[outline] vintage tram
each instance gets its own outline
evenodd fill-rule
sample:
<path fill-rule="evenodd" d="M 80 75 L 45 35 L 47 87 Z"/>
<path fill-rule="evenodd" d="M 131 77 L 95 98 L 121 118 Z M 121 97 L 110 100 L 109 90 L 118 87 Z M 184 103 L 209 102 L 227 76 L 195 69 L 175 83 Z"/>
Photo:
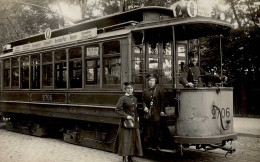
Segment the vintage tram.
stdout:
<path fill-rule="evenodd" d="M 164 149 L 175 150 L 184 146 L 196 146 L 201 149 L 208 146 L 224 149 L 225 142 L 237 139 L 237 134 L 233 132 L 233 87 L 206 87 L 184 88 L 179 82 L 181 64 L 187 63 L 187 53 L 190 47 L 189 40 L 196 39 L 212 35 L 219 35 L 228 31 L 232 28 L 228 22 L 218 19 L 219 15 L 213 17 L 206 15 L 199 15 L 199 10 L 193 1 L 188 1 L 183 5 L 176 5 L 171 8 L 155 7 L 143 7 L 111 15 L 96 19 L 79 22 L 75 25 L 56 30 L 47 30 L 43 33 L 9 43 L 10 48 L 6 49 L 0 57 L 1 61 L 1 91 L 0 110 L 3 114 L 7 130 L 38 136 L 45 136 L 55 132 L 62 133 L 64 141 L 85 146 L 111 151 L 114 144 L 118 126 L 119 118 L 115 112 L 115 106 L 119 97 L 124 94 L 122 86 L 123 82 L 131 80 L 135 82 L 135 95 L 138 99 L 140 115 L 143 113 L 141 97 L 143 90 L 147 87 L 145 76 L 149 73 L 157 74 L 158 78 L 157 82 L 163 88 L 165 95 L 165 115 L 163 119 L 164 125 Z"/>

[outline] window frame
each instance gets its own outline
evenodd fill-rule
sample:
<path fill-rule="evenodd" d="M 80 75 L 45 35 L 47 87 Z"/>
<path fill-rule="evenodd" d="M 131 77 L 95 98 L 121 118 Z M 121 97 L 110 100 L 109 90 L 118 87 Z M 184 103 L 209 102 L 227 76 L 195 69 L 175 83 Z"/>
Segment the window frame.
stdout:
<path fill-rule="evenodd" d="M 111 39 L 113 40 L 106 41 L 102 43 L 102 50 L 101 54 L 102 60 L 102 89 L 120 89 L 121 87 L 123 77 L 122 76 L 122 40 L 120 39 Z M 114 57 L 119 57 L 120 61 L 120 70 L 119 75 L 120 77 L 119 84 L 105 84 L 105 65 L 104 67 L 105 59 L 108 58 L 116 58 Z M 109 43 L 110 42 L 119 42 L 119 53 L 105 53 L 104 45 L 105 43 Z"/>

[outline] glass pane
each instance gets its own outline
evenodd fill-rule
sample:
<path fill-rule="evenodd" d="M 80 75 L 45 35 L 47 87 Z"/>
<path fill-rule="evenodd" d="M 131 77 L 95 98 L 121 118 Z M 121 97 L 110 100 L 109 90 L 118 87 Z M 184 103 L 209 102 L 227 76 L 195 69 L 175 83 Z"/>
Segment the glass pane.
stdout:
<path fill-rule="evenodd" d="M 159 71 L 158 67 L 159 69 L 159 63 L 157 58 L 149 58 L 149 72 L 150 74 L 154 74 L 158 75 L 158 69 Z"/>
<path fill-rule="evenodd" d="M 29 57 L 27 56 L 23 56 L 25 57 L 21 57 L 21 66 L 29 66 Z"/>
<path fill-rule="evenodd" d="M 142 46 L 134 46 L 133 48 L 133 52 L 136 54 L 144 54 Z"/>
<path fill-rule="evenodd" d="M 40 87 L 40 66 L 31 66 L 31 70 L 32 82 L 32 89 L 39 89 Z"/>
<path fill-rule="evenodd" d="M 17 66 L 19 66 L 19 58 L 12 58 L 12 67 Z"/>
<path fill-rule="evenodd" d="M 15 86 L 19 86 L 19 68 L 13 68 L 12 71 L 12 84 L 11 85 L 15 87 Z"/>
<path fill-rule="evenodd" d="M 43 63 L 48 62 L 52 62 L 52 53 L 46 53 L 42 55 L 42 59 Z"/>
<path fill-rule="evenodd" d="M 168 42 L 163 42 L 163 55 L 171 55 L 171 44 Z"/>
<path fill-rule="evenodd" d="M 157 43 L 149 43 L 148 48 L 148 53 L 151 55 L 158 55 L 159 53 L 158 52 L 158 48 L 159 44 Z"/>
<path fill-rule="evenodd" d="M 70 87 L 73 88 L 82 88 L 82 64 L 81 60 L 77 60 L 79 61 L 70 61 L 70 65 L 69 63 L 70 69 L 69 67 L 70 73 Z"/>
<path fill-rule="evenodd" d="M 10 87 L 10 61 L 8 58 L 6 61 L 5 59 L 3 63 L 4 67 L 4 72 L 3 85 L 5 88 Z"/>
<path fill-rule="evenodd" d="M 99 72 L 100 70 L 100 63 L 98 59 L 94 60 L 90 60 L 86 61 L 86 84 L 88 85 L 92 85 L 99 84 L 100 78 Z"/>
<path fill-rule="evenodd" d="M 120 67 L 121 69 L 121 60 L 118 56 L 118 58 L 105 58 L 104 61 L 104 73 L 105 75 L 104 80 L 104 84 L 120 84 L 121 76 L 121 72 Z"/>
<path fill-rule="evenodd" d="M 21 88 L 24 89 L 28 89 L 29 87 L 29 66 L 24 66 L 26 67 L 21 67 Z"/>
<path fill-rule="evenodd" d="M 10 70 L 9 69 L 5 69 L 4 72 L 4 86 L 5 88 L 10 87 Z"/>
<path fill-rule="evenodd" d="M 56 71 L 55 80 L 55 87 L 58 88 L 66 88 L 67 86 L 67 71 L 66 62 L 62 62 L 64 63 L 56 63 L 55 66 L 55 73 Z"/>
<path fill-rule="evenodd" d="M 4 69 L 9 69 L 10 67 L 10 60 L 8 59 L 6 60 L 4 60 Z"/>
<path fill-rule="evenodd" d="M 82 50 L 79 46 L 78 48 L 74 48 L 69 50 L 69 55 L 70 57 L 68 58 L 72 59 L 77 58 L 81 58 L 82 56 Z"/>
<path fill-rule="evenodd" d="M 172 59 L 163 59 L 163 68 L 162 72 L 163 76 L 162 80 L 164 84 L 171 84 L 172 82 Z"/>
<path fill-rule="evenodd" d="M 31 58 L 31 63 L 34 64 L 40 64 L 40 55 L 32 55 Z"/>
<path fill-rule="evenodd" d="M 120 53 L 120 42 L 118 41 L 111 41 L 113 42 L 108 42 L 103 44 L 104 50 L 104 54 L 113 54 Z"/>
<path fill-rule="evenodd" d="M 52 65 L 43 65 L 42 68 L 42 74 L 43 72 L 42 78 L 43 86 L 52 86 L 52 77 L 53 79 L 52 70 Z"/>
<path fill-rule="evenodd" d="M 158 59 L 156 58 L 149 58 L 149 69 L 158 69 Z"/>
<path fill-rule="evenodd" d="M 61 50 L 59 51 L 55 51 L 55 61 L 67 60 L 66 59 L 66 51 L 65 50 Z"/>
<path fill-rule="evenodd" d="M 186 53 L 186 46 L 184 45 L 178 45 L 177 49 L 178 53 L 178 56 L 181 57 L 185 57 Z"/>
<path fill-rule="evenodd" d="M 142 77 L 143 73 L 142 75 L 143 69 L 143 62 L 142 58 L 138 57 L 135 57 L 134 64 L 133 74 L 135 79 L 136 80 L 134 80 L 136 84 L 142 84 L 143 82 L 143 75 Z"/>

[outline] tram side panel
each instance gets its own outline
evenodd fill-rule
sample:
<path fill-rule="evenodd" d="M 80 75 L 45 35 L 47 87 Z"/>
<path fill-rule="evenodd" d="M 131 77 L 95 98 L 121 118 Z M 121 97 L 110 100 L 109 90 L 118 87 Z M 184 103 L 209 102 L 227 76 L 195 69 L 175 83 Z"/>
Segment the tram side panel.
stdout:
<path fill-rule="evenodd" d="M 222 140 L 226 140 L 231 139 L 235 137 L 233 130 L 233 92 L 232 88 L 215 88 L 205 89 L 183 89 L 181 92 L 179 97 L 180 101 L 179 116 L 177 120 L 176 133 L 176 138 L 180 137 L 184 142 L 186 138 L 189 143 L 197 143 L 204 142 L 206 143 L 217 142 L 221 143 Z M 179 139 L 177 142 L 181 142 Z"/>

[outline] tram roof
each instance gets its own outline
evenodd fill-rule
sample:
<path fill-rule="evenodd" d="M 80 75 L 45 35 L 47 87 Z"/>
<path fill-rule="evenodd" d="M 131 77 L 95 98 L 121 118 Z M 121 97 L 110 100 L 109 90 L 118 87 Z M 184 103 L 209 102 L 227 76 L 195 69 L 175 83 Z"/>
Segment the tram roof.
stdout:
<path fill-rule="evenodd" d="M 106 27 L 127 22 L 139 22 L 143 21 L 143 12 L 149 11 L 153 11 L 159 13 L 165 13 L 173 17 L 173 13 L 171 9 L 163 7 L 153 6 L 149 6 L 151 7 L 143 7 L 123 12 L 113 14 L 94 19 L 88 20 L 84 19 L 77 22 L 73 25 L 60 29 L 56 29 L 52 31 L 52 38 L 56 37 L 84 30 L 97 27 L 98 31 L 99 30 Z M 13 47 L 14 46 L 35 42 L 40 41 L 45 39 L 44 33 L 40 33 L 40 34 L 33 35 L 29 37 L 17 40 L 9 43 L 10 45 L 11 43 Z"/>
<path fill-rule="evenodd" d="M 57 29 L 52 31 L 52 38 L 58 37 L 64 35 L 81 31 L 93 28 L 97 28 L 100 33 L 105 29 L 109 27 L 119 27 L 120 23 L 122 26 L 132 30 L 132 31 L 136 31 L 140 30 L 164 27 L 175 26 L 176 34 L 177 39 L 189 39 L 203 36 L 207 35 L 211 35 L 215 33 L 222 33 L 226 31 L 231 29 L 231 26 L 228 22 L 210 18 L 197 16 L 197 17 L 174 18 L 172 9 L 167 8 L 163 7 L 153 6 L 148 7 L 143 7 L 131 10 L 125 12 L 117 13 L 95 19 L 91 20 L 81 20 L 77 22 L 78 23 L 61 29 Z M 26 38 L 14 41 L 9 43 L 12 47 L 44 40 L 45 40 L 44 33 L 40 33 Z M 144 21 L 144 15 L 142 14 L 152 12 L 160 14 L 169 16 L 169 19 L 164 20 L 152 21 Z M 131 25 L 132 21 L 136 25 Z M 203 32 L 200 30 L 203 29 Z M 129 25 L 128 27 L 125 26 Z"/>
<path fill-rule="evenodd" d="M 134 31 L 138 31 L 142 30 L 160 28 L 164 28 L 174 26 L 176 39 L 181 40 L 187 40 L 201 37 L 210 36 L 208 35 L 222 34 L 229 31 L 232 27 L 230 23 L 226 21 L 222 21 L 222 20 L 205 17 L 187 17 L 185 18 L 171 18 L 173 19 L 158 22 L 154 22 L 145 24 L 138 24 L 134 26 L 131 27 L 133 32 Z"/>

